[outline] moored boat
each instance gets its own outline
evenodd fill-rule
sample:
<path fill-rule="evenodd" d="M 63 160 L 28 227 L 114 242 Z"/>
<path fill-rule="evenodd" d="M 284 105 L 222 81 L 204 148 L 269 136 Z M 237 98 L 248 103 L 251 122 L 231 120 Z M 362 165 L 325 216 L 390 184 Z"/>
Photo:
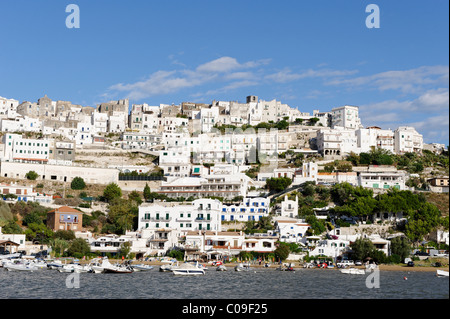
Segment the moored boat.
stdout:
<path fill-rule="evenodd" d="M 133 270 L 129 265 L 121 264 L 116 264 L 114 265 L 110 263 L 108 259 L 104 259 L 102 265 L 104 270 L 102 271 L 105 273 L 131 273 L 134 271 Z"/>
<path fill-rule="evenodd" d="M 363 275 L 365 274 L 365 270 L 363 269 L 359 269 L 351 267 L 352 268 L 346 268 L 340 269 L 340 272 L 346 274 L 350 274 Z"/>
<path fill-rule="evenodd" d="M 172 269 L 172 273 L 175 275 L 203 275 L 205 274 L 205 270 L 201 267 L 198 266 L 198 264 L 194 265 L 190 263 L 183 263 L 183 264 L 177 267 Z"/>
<path fill-rule="evenodd" d="M 249 271 L 250 269 L 250 268 L 249 264 L 245 264 L 239 263 L 241 264 L 236 265 L 234 269 L 239 272 L 245 271 Z"/>
<path fill-rule="evenodd" d="M 20 260 L 14 260 L 16 261 L 8 262 L 7 262 L 3 264 L 3 268 L 4 268 L 9 271 L 25 271 L 32 272 L 38 270 L 38 269 L 32 262 L 28 262 Z"/>
<path fill-rule="evenodd" d="M 449 277 L 449 271 L 446 271 L 438 269 L 436 275 L 439 277 Z"/>
<path fill-rule="evenodd" d="M 135 271 L 148 271 L 154 268 L 153 267 L 153 266 L 148 265 L 144 264 L 138 264 L 136 265 L 132 265 L 131 268 Z"/>
<path fill-rule="evenodd" d="M 225 265 L 221 264 L 215 269 L 218 271 L 227 271 L 227 269 Z"/>

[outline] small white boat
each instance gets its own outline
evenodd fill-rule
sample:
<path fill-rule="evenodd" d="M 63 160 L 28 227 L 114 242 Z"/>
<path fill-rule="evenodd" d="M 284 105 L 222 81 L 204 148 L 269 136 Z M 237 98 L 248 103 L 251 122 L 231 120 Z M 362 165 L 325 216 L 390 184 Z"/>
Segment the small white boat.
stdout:
<path fill-rule="evenodd" d="M 197 265 L 199 264 L 194 265 L 190 263 L 183 263 L 183 264 L 177 267 L 172 268 L 172 273 L 175 275 L 203 275 L 205 274 L 205 270 Z"/>
<path fill-rule="evenodd" d="M 340 272 L 346 274 L 350 274 L 363 275 L 365 274 L 365 270 L 363 269 L 359 269 L 351 267 L 352 268 L 348 268 L 340 269 Z"/>
<path fill-rule="evenodd" d="M 442 270 L 438 269 L 437 272 L 437 274 L 435 274 L 439 277 L 449 277 L 449 272 L 447 271 Z"/>
<path fill-rule="evenodd" d="M 40 269 L 44 269 L 48 268 L 47 265 L 47 263 L 41 260 L 37 260 L 32 262 L 36 268 Z"/>
<path fill-rule="evenodd" d="M 12 253 L 8 254 L 0 254 L 0 260 L 6 259 L 4 260 L 9 259 L 19 258 L 23 255 L 20 253 Z"/>
<path fill-rule="evenodd" d="M 244 271 L 249 271 L 250 269 L 250 265 L 248 264 L 239 264 L 237 265 L 236 265 L 234 269 L 239 272 Z"/>
<path fill-rule="evenodd" d="M 58 267 L 58 271 L 62 273 L 75 273 L 88 272 L 84 270 L 84 267 L 78 264 L 66 264 L 59 268 Z"/>
<path fill-rule="evenodd" d="M 103 260 L 102 265 L 104 269 L 103 272 L 106 273 L 131 273 L 134 271 L 133 270 L 130 266 L 121 264 L 116 264 L 114 265 L 110 263 L 108 259 L 104 259 L 106 260 Z"/>
<path fill-rule="evenodd" d="M 101 263 L 100 260 L 102 259 L 98 258 L 95 258 L 91 261 L 89 265 L 92 271 L 90 272 L 95 273 L 103 273 L 104 271 L 104 265 L 103 261 L 108 259 L 107 258 L 106 256 L 105 259 L 104 257 Z M 109 264 L 109 261 L 108 262 Z"/>
<path fill-rule="evenodd" d="M 225 265 L 222 264 L 220 265 L 215 269 L 218 271 L 227 271 L 227 269 Z"/>
<path fill-rule="evenodd" d="M 171 272 L 173 268 L 178 267 L 173 265 L 175 264 L 173 263 L 169 264 L 165 264 L 160 266 L 159 271 L 162 272 Z"/>
<path fill-rule="evenodd" d="M 4 268 L 9 271 L 27 271 L 32 272 L 38 270 L 38 268 L 32 263 L 28 262 L 24 262 L 20 260 L 17 260 L 13 262 L 8 262 L 3 264 L 3 268 Z"/>
<path fill-rule="evenodd" d="M 148 271 L 154 268 L 153 267 L 153 266 L 148 265 L 144 264 L 136 264 L 138 265 L 133 265 L 131 266 L 134 271 Z"/>
<path fill-rule="evenodd" d="M 51 270 L 62 268 L 63 266 L 63 262 L 62 264 L 61 260 L 53 260 L 55 261 L 48 262 L 47 265 L 48 269 L 53 269 Z"/>

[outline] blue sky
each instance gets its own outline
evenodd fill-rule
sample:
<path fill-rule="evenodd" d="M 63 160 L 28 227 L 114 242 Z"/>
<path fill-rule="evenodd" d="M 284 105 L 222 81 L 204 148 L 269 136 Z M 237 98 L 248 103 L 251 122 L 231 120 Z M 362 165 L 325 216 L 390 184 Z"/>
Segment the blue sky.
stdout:
<path fill-rule="evenodd" d="M 276 99 L 306 113 L 317 109 L 324 111 L 347 104 L 359 106 L 363 125 L 394 129 L 401 125 L 411 125 L 424 135 L 425 142 L 449 143 L 448 133 L 449 127 L 449 5 L 447 0 L 421 1 L 343 1 L 331 0 L 315 1 L 287 0 L 273 1 L 229 0 L 225 1 L 203 0 L 142 1 L 96 0 L 51 0 L 0 0 L 0 96 L 25 101 L 35 101 L 45 94 L 54 100 L 64 100 L 87 106 L 128 97 L 131 103 L 168 104 L 186 101 L 209 103 L 213 100 L 238 101 L 244 102 L 247 95 L 256 95 L 265 100 Z M 80 7 L 80 29 L 66 29 L 66 6 L 73 3 Z M 380 29 L 366 28 L 366 6 L 373 3 L 380 7 Z"/>

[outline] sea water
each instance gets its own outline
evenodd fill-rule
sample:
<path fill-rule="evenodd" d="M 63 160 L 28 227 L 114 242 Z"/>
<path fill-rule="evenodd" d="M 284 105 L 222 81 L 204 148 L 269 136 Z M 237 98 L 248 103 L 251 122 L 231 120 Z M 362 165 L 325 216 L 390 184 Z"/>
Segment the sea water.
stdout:
<path fill-rule="evenodd" d="M 370 273 L 363 275 L 342 274 L 339 270 L 325 269 L 299 269 L 293 272 L 256 268 L 246 272 L 236 272 L 231 268 L 221 273 L 212 268 L 207 270 L 205 275 L 193 276 L 176 276 L 169 272 L 159 272 L 156 267 L 150 271 L 125 274 L 96 274 L 92 273 L 70 274 L 45 269 L 33 272 L 10 272 L 0 268 L 0 299 L 237 299 L 382 299 L 449 299 L 449 277 L 438 278 L 435 272 L 395 271 L 379 271 L 379 288 L 368 288 L 366 280 Z M 76 278 L 78 285 L 67 285 L 69 276 Z"/>

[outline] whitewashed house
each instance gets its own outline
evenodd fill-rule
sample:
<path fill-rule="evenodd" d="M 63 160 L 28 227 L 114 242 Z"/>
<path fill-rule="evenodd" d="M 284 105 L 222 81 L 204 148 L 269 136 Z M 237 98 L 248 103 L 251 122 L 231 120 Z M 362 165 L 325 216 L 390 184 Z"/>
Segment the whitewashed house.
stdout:
<path fill-rule="evenodd" d="M 232 221 L 240 222 L 255 221 L 259 221 L 263 217 L 269 216 L 270 208 L 270 200 L 267 198 L 258 197 L 256 198 L 244 198 L 242 202 L 238 205 L 227 204 L 223 204 L 221 208 L 221 221 Z"/>
<path fill-rule="evenodd" d="M 221 208 L 221 202 L 217 200 L 207 199 L 198 199 L 189 204 L 167 203 L 163 202 L 155 203 L 145 203 L 139 206 L 139 215 L 138 230 L 149 229 L 174 229 L 178 231 L 180 236 L 185 235 L 188 231 L 203 230 L 221 231 L 221 225 L 219 217 Z"/>

